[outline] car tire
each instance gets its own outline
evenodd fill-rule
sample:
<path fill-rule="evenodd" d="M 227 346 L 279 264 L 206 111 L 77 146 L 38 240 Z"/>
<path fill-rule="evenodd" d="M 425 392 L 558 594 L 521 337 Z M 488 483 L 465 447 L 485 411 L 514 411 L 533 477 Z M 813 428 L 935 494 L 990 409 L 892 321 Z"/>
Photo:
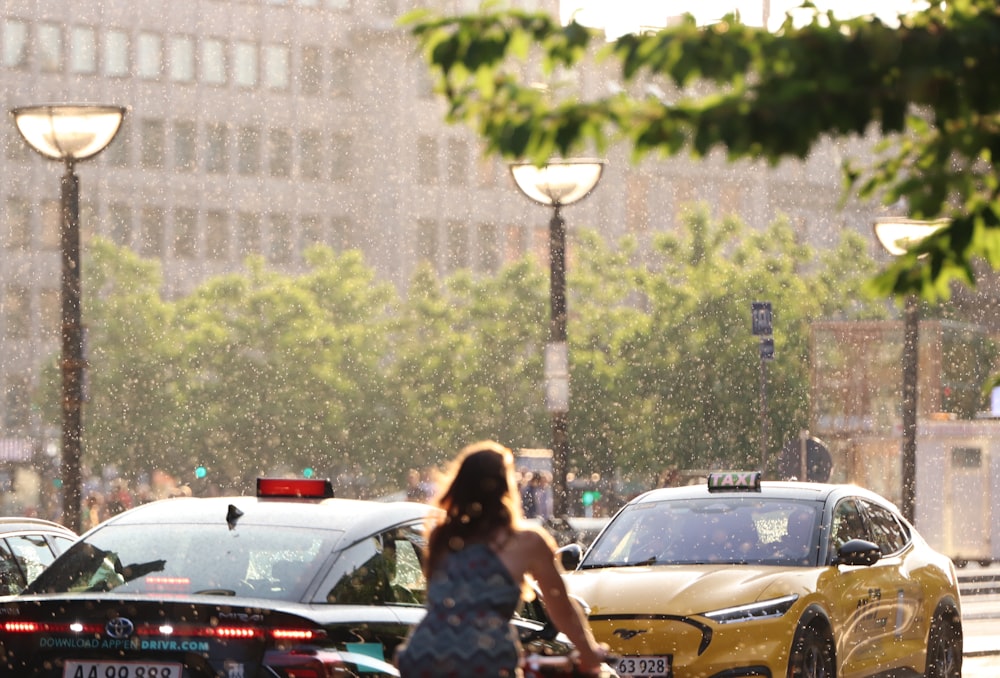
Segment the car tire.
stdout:
<path fill-rule="evenodd" d="M 791 648 L 787 674 L 789 678 L 835 678 L 836 670 L 832 640 L 828 634 L 813 624 L 801 625 L 796 632 Z"/>
<path fill-rule="evenodd" d="M 927 647 L 925 674 L 926 678 L 961 678 L 962 672 L 962 634 L 957 612 L 952 608 L 945 608 L 937 610 L 930 628 Z"/>

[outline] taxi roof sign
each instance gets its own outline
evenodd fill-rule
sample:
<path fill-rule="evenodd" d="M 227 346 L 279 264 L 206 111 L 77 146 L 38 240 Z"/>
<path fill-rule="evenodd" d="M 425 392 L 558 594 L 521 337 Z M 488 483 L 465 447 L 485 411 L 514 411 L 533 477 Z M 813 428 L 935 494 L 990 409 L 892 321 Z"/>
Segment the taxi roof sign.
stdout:
<path fill-rule="evenodd" d="M 335 495 L 330 479 L 302 478 L 268 478 L 258 477 L 257 482 L 257 496 L 275 498 L 311 498 L 316 499 L 331 498 Z"/>
<path fill-rule="evenodd" d="M 761 492 L 761 479 L 762 473 L 758 471 L 721 471 L 709 473 L 707 485 L 710 492 L 740 491 L 755 492 Z"/>

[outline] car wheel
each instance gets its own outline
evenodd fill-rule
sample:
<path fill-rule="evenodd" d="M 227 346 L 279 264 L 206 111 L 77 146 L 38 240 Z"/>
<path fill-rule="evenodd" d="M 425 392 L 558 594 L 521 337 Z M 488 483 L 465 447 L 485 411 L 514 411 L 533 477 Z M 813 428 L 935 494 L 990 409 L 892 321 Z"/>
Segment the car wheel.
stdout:
<path fill-rule="evenodd" d="M 799 628 L 796 633 L 792 645 L 787 674 L 789 678 L 835 678 L 836 672 L 832 642 L 828 634 L 822 631 L 813 625 L 806 625 Z"/>
<path fill-rule="evenodd" d="M 936 613 L 930 629 L 927 648 L 925 677 L 930 678 L 960 678 L 962 665 L 962 634 L 957 619 L 957 613 L 950 609 L 943 609 Z"/>

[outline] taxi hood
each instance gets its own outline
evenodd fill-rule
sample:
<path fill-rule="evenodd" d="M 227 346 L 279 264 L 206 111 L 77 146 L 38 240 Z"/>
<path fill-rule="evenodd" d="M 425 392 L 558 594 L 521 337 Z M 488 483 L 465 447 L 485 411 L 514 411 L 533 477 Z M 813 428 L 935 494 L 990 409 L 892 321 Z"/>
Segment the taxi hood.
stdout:
<path fill-rule="evenodd" d="M 575 571 L 564 575 L 569 591 L 586 601 L 594 615 L 642 613 L 646 611 L 682 615 L 696 614 L 793 593 L 804 594 L 812 588 L 808 582 L 815 579 L 818 571 L 810 567 L 792 573 L 786 568 L 767 566 L 702 565 L 627 566 Z"/>

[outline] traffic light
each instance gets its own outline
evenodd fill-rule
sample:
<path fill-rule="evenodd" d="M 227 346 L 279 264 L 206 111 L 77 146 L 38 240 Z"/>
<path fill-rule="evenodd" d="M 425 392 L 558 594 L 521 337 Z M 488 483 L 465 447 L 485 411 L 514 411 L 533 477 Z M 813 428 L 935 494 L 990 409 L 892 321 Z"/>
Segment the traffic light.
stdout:
<path fill-rule="evenodd" d="M 303 469 L 303 477 L 306 478 L 313 478 L 315 473 L 313 468 L 311 467 L 307 467 Z"/>
<path fill-rule="evenodd" d="M 582 497 L 582 504 L 585 506 L 592 506 L 595 502 L 599 500 L 601 496 L 600 492 L 595 490 L 588 490 L 583 492 Z"/>
<path fill-rule="evenodd" d="M 200 465 L 195 468 L 195 475 L 196 479 L 204 479 L 207 475 L 207 467 Z"/>

